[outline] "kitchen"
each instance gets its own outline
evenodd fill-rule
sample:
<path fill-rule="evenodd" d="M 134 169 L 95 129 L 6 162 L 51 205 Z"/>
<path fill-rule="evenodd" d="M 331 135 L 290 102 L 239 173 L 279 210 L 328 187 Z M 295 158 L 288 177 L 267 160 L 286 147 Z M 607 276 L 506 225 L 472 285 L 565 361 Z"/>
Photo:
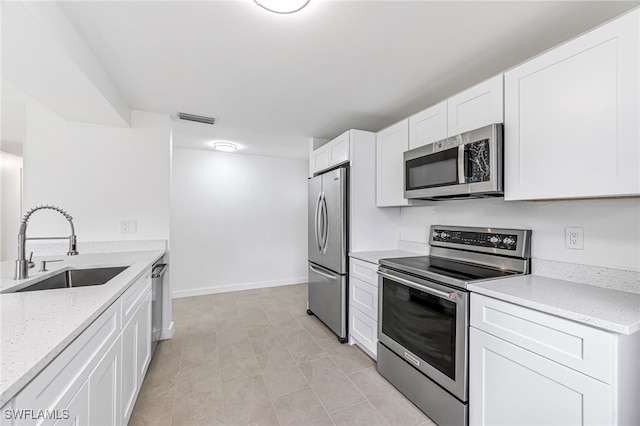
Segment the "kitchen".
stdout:
<path fill-rule="evenodd" d="M 508 169 L 505 175 L 505 198 L 427 202 L 407 201 L 398 190 L 384 199 L 375 192 L 393 179 L 381 177 L 387 171 L 402 168 L 402 159 L 382 168 L 374 161 L 390 158 L 379 142 L 393 126 L 459 94 L 637 6 L 634 2 L 551 3 L 541 6 L 530 3 L 405 3 L 398 5 L 357 2 L 313 2 L 294 15 L 273 15 L 249 2 L 219 2 L 124 4 L 93 3 L 3 4 L 3 124 L 5 119 L 5 93 L 29 94 L 22 104 L 24 174 L 21 212 L 5 214 L 5 188 L 3 183 L 2 261 L 8 260 L 13 275 L 20 215 L 39 204 L 60 206 L 73 216 L 80 254 L 103 251 L 168 250 L 175 337 L 160 345 L 154 363 L 164 360 L 162 347 L 182 343 L 179 356 L 203 351 L 188 332 L 187 322 L 195 311 L 215 322 L 217 309 L 240 312 L 241 299 L 226 296 L 237 309 L 217 305 L 228 292 L 247 290 L 255 297 L 270 288 L 304 314 L 306 296 L 293 289 L 307 283 L 307 180 L 314 151 L 350 129 L 365 129 L 374 135 L 366 156 L 369 166 L 361 200 L 368 201 L 361 216 L 352 218 L 352 230 L 368 238 L 351 238 L 350 252 L 397 249 L 419 254 L 429 253 L 430 225 L 493 227 L 532 230 L 531 259 L 533 274 L 583 283 L 623 282 L 636 295 L 640 253 L 637 192 L 630 197 L 568 195 L 510 194 Z M 297 361 L 318 362 L 325 357 L 303 351 L 328 337 L 312 318 L 292 317 L 300 332 L 295 349 L 283 342 L 295 370 Z M 27 237 L 68 234 L 68 224 L 52 211 L 36 212 L 29 224 Z M 344 379 L 361 398 L 337 411 L 318 404 L 330 424 L 336 412 L 359 406 L 395 425 L 410 422 L 383 416 L 380 406 L 350 379 Z M 358 347 L 343 345 L 328 351 L 367 367 L 357 372 L 329 357 L 342 373 L 358 374 L 374 365 Z M 447 29 L 450 43 L 443 53 L 436 43 L 428 54 L 440 58 L 437 65 L 417 54 L 427 38 Z M 214 126 L 187 122 L 173 117 L 178 110 L 217 117 Z M 215 139 L 236 141 L 240 146 L 235 154 L 213 152 L 202 144 Z M 492 32 L 474 46 L 470 41 L 478 16 L 491 21 Z M 320 393 L 302 369 L 290 386 L 315 390 L 305 395 L 317 403 Z M 566 228 L 582 228 L 583 249 L 569 249 L 565 244 Z M 280 389 L 272 421 L 286 424 L 284 390 Z M 55 260 L 68 251 L 65 242 L 35 254 Z M 558 180 L 559 160 L 550 159 L 538 168 Z M 509 127 L 506 76 L 504 82 L 505 146 Z M 245 22 L 260 35 L 250 38 L 233 23 Z M 203 54 L 200 33 L 209 34 L 210 54 Z M 168 385 L 166 398 L 177 403 L 180 393 Z M 309 45 L 309 52 L 289 36 L 293 30 Z M 194 298 L 204 297 L 211 309 L 198 308 Z M 335 35 L 320 31 L 330 17 Z M 168 357 L 166 370 L 174 372 L 175 353 Z M 358 151 L 351 159 L 351 174 L 357 173 Z M 248 67 L 237 52 L 244 52 L 256 67 Z M 360 22 L 361 31 L 353 35 L 352 22 Z M 498 13 L 508 14 L 511 20 L 495 19 Z M 380 27 L 393 24 L 393 36 Z M 273 321 L 287 329 L 276 312 Z M 544 182 L 540 173 L 534 175 L 544 190 Z M 329 38 L 318 44 L 317 33 Z M 5 215 L 12 229 L 5 233 Z M 400 31 L 397 22 L 410 22 Z M 170 383 L 178 378 L 158 376 Z M 334 72 L 336 63 L 347 64 Z M 183 407 L 195 402 L 182 399 Z M 608 159 L 606 150 L 596 155 Z M 336 46 L 333 53 L 322 46 Z"/>

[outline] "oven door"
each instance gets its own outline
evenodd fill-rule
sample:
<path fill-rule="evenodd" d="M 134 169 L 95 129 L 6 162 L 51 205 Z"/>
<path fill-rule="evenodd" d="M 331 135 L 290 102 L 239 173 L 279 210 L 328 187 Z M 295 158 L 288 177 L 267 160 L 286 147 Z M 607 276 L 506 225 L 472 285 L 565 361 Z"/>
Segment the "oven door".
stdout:
<path fill-rule="evenodd" d="M 459 399 L 465 403 L 468 399 L 468 325 L 469 317 L 468 310 L 469 292 L 450 287 L 385 268 L 380 267 L 378 271 L 379 277 L 379 308 L 378 337 L 380 342 Z"/>

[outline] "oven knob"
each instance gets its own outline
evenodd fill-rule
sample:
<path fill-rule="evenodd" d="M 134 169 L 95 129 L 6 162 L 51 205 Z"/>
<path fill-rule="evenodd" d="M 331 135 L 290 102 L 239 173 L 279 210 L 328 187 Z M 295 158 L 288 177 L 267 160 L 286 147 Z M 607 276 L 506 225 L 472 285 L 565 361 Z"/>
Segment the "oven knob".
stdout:
<path fill-rule="evenodd" d="M 500 242 L 500 238 L 496 237 L 497 236 L 492 236 L 489 240 L 491 243 L 496 244 L 499 242 Z"/>
<path fill-rule="evenodd" d="M 434 231 L 433 234 L 433 238 L 438 238 L 440 234 L 436 231 Z"/>
<path fill-rule="evenodd" d="M 441 238 L 444 239 L 448 238 L 450 235 L 445 232 L 442 232 L 440 235 Z"/>
<path fill-rule="evenodd" d="M 510 246 L 514 244 L 515 242 L 516 241 L 509 237 L 505 237 L 503 241 L 504 244 L 508 246 Z"/>

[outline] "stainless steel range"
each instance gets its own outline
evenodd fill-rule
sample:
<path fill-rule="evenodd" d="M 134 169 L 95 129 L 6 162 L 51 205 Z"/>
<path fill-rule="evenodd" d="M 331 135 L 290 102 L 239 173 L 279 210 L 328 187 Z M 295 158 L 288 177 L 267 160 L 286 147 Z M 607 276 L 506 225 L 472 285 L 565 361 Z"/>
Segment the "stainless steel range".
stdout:
<path fill-rule="evenodd" d="M 431 229 L 430 256 L 384 259 L 380 261 L 379 273 L 378 371 L 434 421 L 440 425 L 468 425 L 468 369 L 469 293 L 466 287 L 471 283 L 529 273 L 531 230 L 441 226 L 433 225 Z"/>

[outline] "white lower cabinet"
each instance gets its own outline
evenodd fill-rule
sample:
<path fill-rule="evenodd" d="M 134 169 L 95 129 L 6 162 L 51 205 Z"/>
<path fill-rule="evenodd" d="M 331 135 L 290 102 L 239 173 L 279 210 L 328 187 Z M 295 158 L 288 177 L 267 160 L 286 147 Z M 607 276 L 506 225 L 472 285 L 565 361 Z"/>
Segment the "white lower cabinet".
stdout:
<path fill-rule="evenodd" d="M 469 368 L 469 391 L 470 425 L 535 425 L 539 426 L 602 425 L 640 425 L 640 411 L 638 407 L 640 372 L 638 361 L 640 354 L 640 332 L 630 335 L 616 334 L 562 318 L 474 293 L 471 297 Z"/>
<path fill-rule="evenodd" d="M 55 422 L 55 426 L 73 426 L 89 424 L 89 384 L 87 379 L 72 399 L 68 406 L 66 407 L 66 411 L 59 420 Z"/>
<path fill-rule="evenodd" d="M 356 344 L 372 357 L 376 360 L 377 354 L 377 340 L 378 325 L 377 321 L 378 313 L 378 299 L 377 264 L 366 262 L 358 259 L 350 258 L 350 264 L 349 287 L 349 328 L 350 344 Z"/>
<path fill-rule="evenodd" d="M 612 417 L 612 391 L 610 386 L 477 329 L 471 327 L 470 376 L 471 387 L 470 391 L 471 425 L 531 425 L 546 426 L 569 425 L 609 425 Z"/>
<path fill-rule="evenodd" d="M 122 336 L 122 380 L 121 393 L 122 415 L 123 423 L 127 423 L 131 415 L 151 357 L 151 292 L 150 290 L 143 294 L 143 300 L 129 321 L 123 329 Z"/>
<path fill-rule="evenodd" d="M 151 287 L 149 271 L 139 279 L 92 323 L 9 402 L 3 407 L 1 425 L 122 425 L 127 424 L 151 357 Z M 10 414 L 5 410 L 13 410 Z"/>
<path fill-rule="evenodd" d="M 121 374 L 120 370 L 121 358 L 120 337 L 112 345 L 91 374 L 89 378 L 89 425 L 115 425 L 120 423 L 120 380 Z"/>

